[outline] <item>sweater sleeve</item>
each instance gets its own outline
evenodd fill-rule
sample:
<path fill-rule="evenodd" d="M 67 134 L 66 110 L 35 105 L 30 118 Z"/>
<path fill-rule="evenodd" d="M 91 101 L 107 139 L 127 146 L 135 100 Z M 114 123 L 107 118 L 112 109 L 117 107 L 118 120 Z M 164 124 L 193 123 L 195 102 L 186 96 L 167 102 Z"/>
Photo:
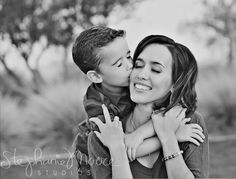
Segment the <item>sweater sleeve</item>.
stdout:
<path fill-rule="evenodd" d="M 112 178 L 112 168 L 111 164 L 112 164 L 111 158 L 109 153 L 109 149 L 104 146 L 97 137 L 94 132 L 92 132 L 89 134 L 88 141 L 88 145 L 89 161 L 91 171 L 93 178 L 94 179 L 101 179 Z"/>
<path fill-rule="evenodd" d="M 192 118 L 191 123 L 195 123 L 199 124 L 202 128 L 203 129 L 203 133 L 205 136 L 204 142 L 199 146 L 196 146 L 195 144 L 188 142 L 184 143 L 183 150 L 184 148 L 184 152 L 183 156 L 186 163 L 186 164 L 196 178 L 207 178 L 209 174 L 209 150 L 208 133 L 206 128 L 205 123 L 203 119 L 200 114 L 196 113 L 195 113 Z"/>

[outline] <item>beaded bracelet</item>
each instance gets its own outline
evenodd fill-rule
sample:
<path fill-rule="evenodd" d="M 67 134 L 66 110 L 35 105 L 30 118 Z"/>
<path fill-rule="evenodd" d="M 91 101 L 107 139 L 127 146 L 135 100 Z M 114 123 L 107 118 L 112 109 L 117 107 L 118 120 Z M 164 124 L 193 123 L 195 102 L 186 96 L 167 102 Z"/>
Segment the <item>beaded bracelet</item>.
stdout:
<path fill-rule="evenodd" d="M 184 153 L 183 152 L 181 149 L 180 151 L 168 156 L 163 157 L 162 160 L 163 162 L 174 158 Z"/>

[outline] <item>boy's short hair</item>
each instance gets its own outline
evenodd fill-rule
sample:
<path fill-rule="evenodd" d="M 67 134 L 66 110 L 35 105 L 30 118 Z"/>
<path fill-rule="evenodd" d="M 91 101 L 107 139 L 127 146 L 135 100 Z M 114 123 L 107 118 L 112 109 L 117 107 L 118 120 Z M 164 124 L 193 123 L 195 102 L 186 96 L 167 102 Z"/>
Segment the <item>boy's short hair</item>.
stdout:
<path fill-rule="evenodd" d="M 98 67 L 102 59 L 101 58 L 98 54 L 97 52 L 99 48 L 103 47 L 112 42 L 118 37 L 124 37 L 126 31 L 122 30 L 116 30 L 108 27 L 102 26 L 96 26 L 79 33 L 81 34 L 77 37 L 73 46 L 72 53 L 73 59 L 76 64 L 85 74 L 90 70 L 96 70 L 98 73 L 99 71 Z"/>

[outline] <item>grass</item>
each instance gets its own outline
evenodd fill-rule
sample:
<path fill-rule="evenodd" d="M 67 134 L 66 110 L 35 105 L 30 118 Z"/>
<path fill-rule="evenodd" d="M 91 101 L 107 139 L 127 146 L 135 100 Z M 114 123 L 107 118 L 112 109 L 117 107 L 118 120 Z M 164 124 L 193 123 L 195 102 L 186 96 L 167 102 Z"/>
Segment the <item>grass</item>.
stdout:
<path fill-rule="evenodd" d="M 232 141 L 228 141 L 216 143 L 210 143 L 210 177 L 213 178 L 236 178 L 236 172 L 235 168 L 236 164 L 236 154 L 235 156 L 236 150 L 236 140 Z"/>
<path fill-rule="evenodd" d="M 216 143 L 210 143 L 210 178 L 236 178 L 236 172 L 235 168 L 236 164 L 236 157 L 235 153 L 236 149 L 236 140 L 232 141 L 228 141 Z M 68 169 L 64 166 L 58 165 L 41 165 L 39 162 L 38 164 L 33 166 L 32 175 L 33 176 L 28 177 L 26 176 L 25 171 L 26 166 L 14 166 L 8 169 L 0 169 L 1 177 L 1 179 L 16 179 L 14 178 L 21 179 L 29 178 L 32 179 L 68 179 L 77 179 L 77 170 L 76 172 L 77 165 L 75 160 L 73 160 L 72 168 Z"/>

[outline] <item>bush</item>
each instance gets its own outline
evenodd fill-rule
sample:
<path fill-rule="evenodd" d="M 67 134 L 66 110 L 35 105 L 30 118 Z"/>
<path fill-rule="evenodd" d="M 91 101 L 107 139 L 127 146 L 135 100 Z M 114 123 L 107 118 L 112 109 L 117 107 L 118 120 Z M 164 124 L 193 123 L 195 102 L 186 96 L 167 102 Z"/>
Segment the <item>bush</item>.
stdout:
<path fill-rule="evenodd" d="M 74 82 L 68 82 L 64 84 L 59 84 L 55 86 L 52 86 L 44 90 L 40 96 L 35 95 L 31 97 L 28 102 L 27 117 L 29 122 L 28 126 L 33 139 L 40 141 L 36 146 L 43 148 L 50 146 L 55 149 L 59 147 L 61 151 L 63 147 L 67 147 L 71 145 L 75 134 L 76 134 L 76 125 L 80 122 L 86 118 L 82 102 L 83 97 L 85 93 L 86 88 L 86 84 L 77 84 Z"/>
<path fill-rule="evenodd" d="M 19 104 L 14 98 L 8 97 L 2 97 L 1 103 L 5 105 L 1 105 L 1 124 L 1 144 L 5 143 L 6 148 L 14 149 L 12 148 L 17 148 L 18 153 L 24 153 L 26 150 L 22 148 L 28 147 L 30 149 L 34 149 L 36 146 L 49 152 L 65 152 L 64 148 L 70 148 L 76 133 L 76 125 L 86 118 L 82 102 L 82 100 L 88 85 L 86 82 L 82 82 L 78 83 L 74 81 L 70 81 L 68 82 L 49 86 L 44 88 L 44 89 L 40 95 L 34 94 L 30 94 L 27 98 L 26 104 L 21 108 Z M 15 138 L 14 145 L 10 145 L 13 143 L 13 138 Z"/>
<path fill-rule="evenodd" d="M 207 120 L 213 121 L 212 125 L 216 125 L 217 121 L 219 121 L 219 125 L 228 126 L 233 126 L 235 123 L 236 113 L 235 108 L 236 110 L 236 82 L 234 78 L 236 74 L 235 70 L 229 70 L 222 68 L 215 68 L 213 69 L 209 69 L 200 71 L 199 76 L 199 80 L 197 83 L 197 90 L 199 101 L 199 111 L 204 115 Z M 222 126 L 217 126 L 222 128 Z M 211 128 L 212 126 L 208 126 Z"/>
<path fill-rule="evenodd" d="M 25 143 L 27 139 L 27 132 L 25 129 L 26 118 L 23 117 L 24 111 L 24 109 L 20 107 L 19 103 L 21 102 L 16 98 L 13 98 L 9 96 L 2 96 L 0 93 L 0 146 L 1 151 L 0 160 L 2 157 L 3 151 L 6 151 L 13 152 L 15 148 L 19 147 L 24 146 Z"/>

